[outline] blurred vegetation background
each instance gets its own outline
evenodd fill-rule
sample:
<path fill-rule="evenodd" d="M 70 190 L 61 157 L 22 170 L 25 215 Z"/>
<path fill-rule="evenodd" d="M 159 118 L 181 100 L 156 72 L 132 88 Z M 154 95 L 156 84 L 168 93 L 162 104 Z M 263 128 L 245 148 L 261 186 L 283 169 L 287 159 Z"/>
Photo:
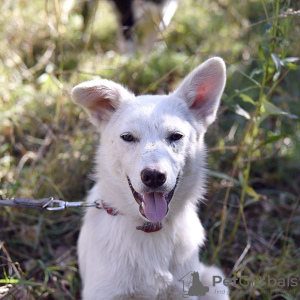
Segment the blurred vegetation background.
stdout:
<path fill-rule="evenodd" d="M 267 0 L 179 0 L 179 7 L 169 27 L 157 36 L 157 40 L 150 52 L 138 51 L 132 56 L 120 55 L 117 50 L 118 25 L 116 15 L 108 1 L 100 1 L 84 38 L 82 33 L 83 19 L 80 13 L 80 0 L 67 15 L 63 1 L 53 0 L 1 0 L 0 6 L 0 194 L 3 199 L 18 197 L 43 198 L 51 196 L 70 201 L 81 201 L 93 183 L 89 176 L 93 165 L 93 157 L 99 137 L 82 110 L 70 102 L 70 90 L 76 84 L 88 79 L 107 78 L 122 83 L 137 94 L 150 93 L 169 93 L 188 72 L 209 57 L 217 55 L 223 57 L 227 63 L 228 80 L 217 120 L 209 129 L 206 139 L 209 149 L 210 180 L 206 203 L 201 205 L 199 214 L 207 232 L 208 241 L 200 253 L 203 261 L 220 265 L 229 277 L 252 276 L 256 284 L 232 285 L 231 290 L 232 299 L 299 299 L 300 231 L 299 197 L 300 187 L 300 86 L 299 58 L 300 54 L 300 5 L 298 1 Z M 0 298 L 11 299 L 80 299 L 80 283 L 76 254 L 76 242 L 81 222 L 82 211 L 76 209 L 60 212 L 45 212 L 0 206 Z M 268 277 L 285 279 L 284 287 L 259 284 Z M 287 278 L 298 278 L 298 286 L 292 287 Z"/>

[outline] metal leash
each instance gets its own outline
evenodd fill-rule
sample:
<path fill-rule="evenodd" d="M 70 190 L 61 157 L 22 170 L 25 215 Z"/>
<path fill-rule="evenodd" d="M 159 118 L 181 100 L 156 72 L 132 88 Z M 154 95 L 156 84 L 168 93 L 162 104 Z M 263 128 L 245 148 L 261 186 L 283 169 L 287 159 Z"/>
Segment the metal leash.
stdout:
<path fill-rule="evenodd" d="M 48 211 L 62 210 L 74 207 L 74 208 L 83 207 L 91 207 L 102 208 L 100 201 L 95 201 L 94 203 L 82 202 L 70 202 L 62 200 L 56 200 L 52 197 L 48 197 L 50 198 L 37 199 L 25 198 L 15 198 L 11 200 L 5 200 L 7 199 L 1 200 L 0 198 L 0 206 L 20 207 L 27 208 L 34 208 L 42 210 L 50 210 Z"/>

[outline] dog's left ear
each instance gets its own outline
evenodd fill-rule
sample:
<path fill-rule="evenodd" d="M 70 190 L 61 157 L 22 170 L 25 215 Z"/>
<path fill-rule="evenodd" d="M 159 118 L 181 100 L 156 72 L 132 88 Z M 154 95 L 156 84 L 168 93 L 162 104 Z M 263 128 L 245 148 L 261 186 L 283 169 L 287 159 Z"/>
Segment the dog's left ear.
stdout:
<path fill-rule="evenodd" d="M 215 120 L 221 97 L 225 86 L 226 78 L 226 70 L 224 61 L 218 57 L 207 60 L 191 72 L 183 81 L 175 91 L 173 95 L 185 100 L 198 121 L 202 123 L 206 128 Z"/>

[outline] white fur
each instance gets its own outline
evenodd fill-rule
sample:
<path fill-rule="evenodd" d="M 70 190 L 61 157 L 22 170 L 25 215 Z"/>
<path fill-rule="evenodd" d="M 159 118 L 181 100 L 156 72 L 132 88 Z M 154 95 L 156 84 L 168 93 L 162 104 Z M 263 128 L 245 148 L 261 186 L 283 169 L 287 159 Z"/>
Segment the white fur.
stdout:
<path fill-rule="evenodd" d="M 225 63 L 219 58 L 212 58 L 201 65 L 188 75 L 175 92 L 169 95 L 161 96 L 155 95 L 135 96 L 120 85 L 106 80 L 91 81 L 80 84 L 72 90 L 72 97 L 74 102 L 84 107 L 101 133 L 101 142 L 96 157 L 96 182 L 86 201 L 91 202 L 102 199 L 123 214 L 112 216 L 102 210 L 91 208 L 87 209 L 80 234 L 78 245 L 79 264 L 83 285 L 83 299 L 183 299 L 182 283 L 177 281 L 190 271 L 199 271 L 201 282 L 211 285 L 212 275 L 220 275 L 221 271 L 213 267 L 207 267 L 199 263 L 198 251 L 205 241 L 205 233 L 197 214 L 196 204 L 203 198 L 205 181 L 205 148 L 203 137 L 208 125 L 214 120 L 226 79 Z M 148 233 L 135 229 L 146 220 L 139 212 L 139 207 L 132 194 L 126 176 L 130 178 L 133 188 L 139 193 L 150 192 L 141 180 L 140 173 L 146 168 L 158 169 L 167 175 L 167 179 L 162 188 L 168 192 L 174 187 L 179 173 L 179 182 L 169 206 L 169 212 L 162 221 L 164 226 L 160 231 Z M 212 286 L 208 294 L 198 299 L 229 299 L 228 296 L 214 294 Z M 185 136 L 172 144 L 167 138 L 174 132 L 180 131 Z M 125 132 L 129 132 L 136 138 L 136 142 L 126 142 L 119 137 Z"/>

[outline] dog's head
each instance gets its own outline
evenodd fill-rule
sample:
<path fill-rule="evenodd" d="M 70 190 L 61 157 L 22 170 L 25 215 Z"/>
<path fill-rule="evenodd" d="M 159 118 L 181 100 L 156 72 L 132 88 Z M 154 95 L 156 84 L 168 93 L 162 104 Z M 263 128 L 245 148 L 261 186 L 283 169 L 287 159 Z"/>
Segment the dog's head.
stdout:
<path fill-rule="evenodd" d="M 189 74 L 172 94 L 166 95 L 145 95 L 137 97 L 120 85 L 109 80 L 97 80 L 85 82 L 78 85 L 72 90 L 73 101 L 86 109 L 90 115 L 91 120 L 101 133 L 101 144 L 98 154 L 98 167 L 97 171 L 100 181 L 105 183 L 105 187 L 116 191 L 114 199 L 109 199 L 110 203 L 126 213 L 144 218 L 152 223 L 159 222 L 165 218 L 169 210 L 176 212 L 184 205 L 184 199 L 198 199 L 202 196 L 195 193 L 203 188 L 204 180 L 204 163 L 205 151 L 203 141 L 203 137 L 208 126 L 214 121 L 224 87 L 226 78 L 225 64 L 221 58 L 212 58 L 200 65 Z M 110 195 L 115 194 L 110 190 Z"/>

